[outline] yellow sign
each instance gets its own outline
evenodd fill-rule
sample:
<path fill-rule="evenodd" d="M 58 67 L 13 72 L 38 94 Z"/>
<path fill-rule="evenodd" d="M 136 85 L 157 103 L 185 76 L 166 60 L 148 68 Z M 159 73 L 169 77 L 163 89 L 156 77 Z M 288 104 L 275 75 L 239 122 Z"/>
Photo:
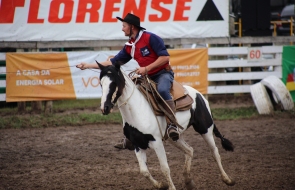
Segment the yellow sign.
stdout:
<path fill-rule="evenodd" d="M 7 53 L 6 56 L 7 65 L 6 67 L 7 71 L 6 86 L 7 86 L 6 93 L 6 102 L 41 100 L 75 99 L 75 94 L 71 74 L 66 53 L 48 53 L 44 54 L 40 53 L 34 53 L 30 54 L 26 53 Z"/>
<path fill-rule="evenodd" d="M 74 66 L 81 62 L 105 61 L 110 55 L 104 52 L 69 52 L 65 53 L 6 53 L 6 68 L 7 72 L 6 79 L 6 102 L 31 101 L 51 100 L 72 99 L 78 99 L 99 98 L 101 95 L 101 89 L 99 83 L 98 73 L 91 70 L 82 71 Z M 175 80 L 184 85 L 190 86 L 205 94 L 207 93 L 208 81 L 207 82 L 208 69 L 207 65 L 208 59 L 207 48 L 202 49 L 192 49 L 168 50 L 170 57 L 170 62 L 175 74 Z M 138 66 L 136 62 L 132 63 L 134 67 Z"/>
<path fill-rule="evenodd" d="M 181 84 L 190 86 L 196 89 L 201 93 L 203 94 L 207 94 L 208 82 L 208 49 L 206 48 L 203 48 L 199 49 L 186 49 L 168 50 L 168 51 L 170 55 L 170 63 L 174 72 L 175 80 L 181 83 Z"/>

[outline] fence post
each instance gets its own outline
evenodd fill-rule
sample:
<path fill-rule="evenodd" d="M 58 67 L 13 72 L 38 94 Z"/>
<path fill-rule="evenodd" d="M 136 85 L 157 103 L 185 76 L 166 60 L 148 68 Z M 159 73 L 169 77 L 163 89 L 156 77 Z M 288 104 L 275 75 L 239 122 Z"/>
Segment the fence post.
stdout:
<path fill-rule="evenodd" d="M 276 71 L 282 72 L 282 65 L 280 66 L 274 66 L 273 70 Z M 282 60 L 282 53 L 276 53 L 275 55 L 275 59 L 279 59 Z"/>
<path fill-rule="evenodd" d="M 44 112 L 45 114 L 49 114 L 53 112 L 53 108 L 52 110 L 53 106 L 53 101 L 45 101 L 45 105 Z"/>
<path fill-rule="evenodd" d="M 7 79 L 6 70 L 6 66 L 5 53 L 4 56 L 1 52 L 0 59 L 0 101 L 5 101 L 6 99 L 6 77 Z"/>

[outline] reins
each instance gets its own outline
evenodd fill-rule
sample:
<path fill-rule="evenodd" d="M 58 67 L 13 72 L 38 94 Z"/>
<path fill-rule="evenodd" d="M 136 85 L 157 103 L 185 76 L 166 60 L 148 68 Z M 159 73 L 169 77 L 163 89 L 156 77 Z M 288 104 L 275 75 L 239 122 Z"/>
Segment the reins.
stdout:
<path fill-rule="evenodd" d="M 136 76 L 135 80 L 132 92 L 130 96 L 125 101 L 120 105 L 117 107 L 119 108 L 124 105 L 126 105 L 132 96 L 135 90 L 137 82 L 137 78 Z M 163 142 L 165 140 L 164 137 L 164 136 L 160 127 L 159 121 L 156 115 L 155 116 L 158 126 L 158 130 L 159 129 Z M 133 71 L 128 74 L 128 75 L 124 72 L 122 72 L 125 76 L 130 78 L 132 80 L 133 76 L 134 77 L 136 70 Z M 143 76 L 144 81 L 148 83 L 148 86 L 149 84 L 151 88 L 151 82 L 149 80 L 147 75 L 146 74 L 144 78 Z M 152 107 L 151 103 L 151 99 L 150 101 L 149 96 L 146 97 L 148 97 L 147 100 L 150 106 Z M 146 89 L 145 91 L 146 95 L 148 93 L 148 89 Z M 153 95 L 155 98 L 154 94 Z"/>
<path fill-rule="evenodd" d="M 160 126 L 157 116 L 155 115 L 157 121 L 158 127 L 159 130 L 162 138 L 162 141 L 165 141 L 165 139 L 161 129 Z M 152 87 L 152 85 L 149 79 L 147 73 L 144 77 L 145 80 L 148 84 L 151 89 Z M 149 105 L 152 107 L 150 98 L 149 97 L 147 94 L 148 94 L 148 89 L 145 90 L 146 93 Z M 152 94 L 155 100 L 157 101 L 154 94 L 153 90 L 152 89 Z"/>

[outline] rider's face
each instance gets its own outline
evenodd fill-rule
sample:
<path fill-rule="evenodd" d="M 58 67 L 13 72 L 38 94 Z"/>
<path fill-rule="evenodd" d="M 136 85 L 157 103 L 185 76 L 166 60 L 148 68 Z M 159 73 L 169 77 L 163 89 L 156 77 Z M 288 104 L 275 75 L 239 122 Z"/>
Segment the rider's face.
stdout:
<path fill-rule="evenodd" d="M 122 31 L 124 32 L 125 36 L 130 36 L 130 29 L 131 25 L 125 22 L 123 22 Z"/>

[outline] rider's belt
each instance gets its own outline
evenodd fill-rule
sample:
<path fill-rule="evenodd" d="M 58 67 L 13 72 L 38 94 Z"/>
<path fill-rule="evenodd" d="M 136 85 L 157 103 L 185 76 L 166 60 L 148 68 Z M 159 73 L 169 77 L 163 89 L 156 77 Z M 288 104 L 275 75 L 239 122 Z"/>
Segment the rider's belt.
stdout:
<path fill-rule="evenodd" d="M 152 76 L 159 74 L 157 73 L 164 70 L 168 71 L 172 71 L 172 67 L 169 65 L 168 65 L 163 69 L 161 70 L 156 73 L 150 75 L 149 73 L 150 78 L 151 77 L 154 77 Z"/>
<path fill-rule="evenodd" d="M 168 64 L 165 68 L 166 71 L 172 71 L 172 67 Z"/>

